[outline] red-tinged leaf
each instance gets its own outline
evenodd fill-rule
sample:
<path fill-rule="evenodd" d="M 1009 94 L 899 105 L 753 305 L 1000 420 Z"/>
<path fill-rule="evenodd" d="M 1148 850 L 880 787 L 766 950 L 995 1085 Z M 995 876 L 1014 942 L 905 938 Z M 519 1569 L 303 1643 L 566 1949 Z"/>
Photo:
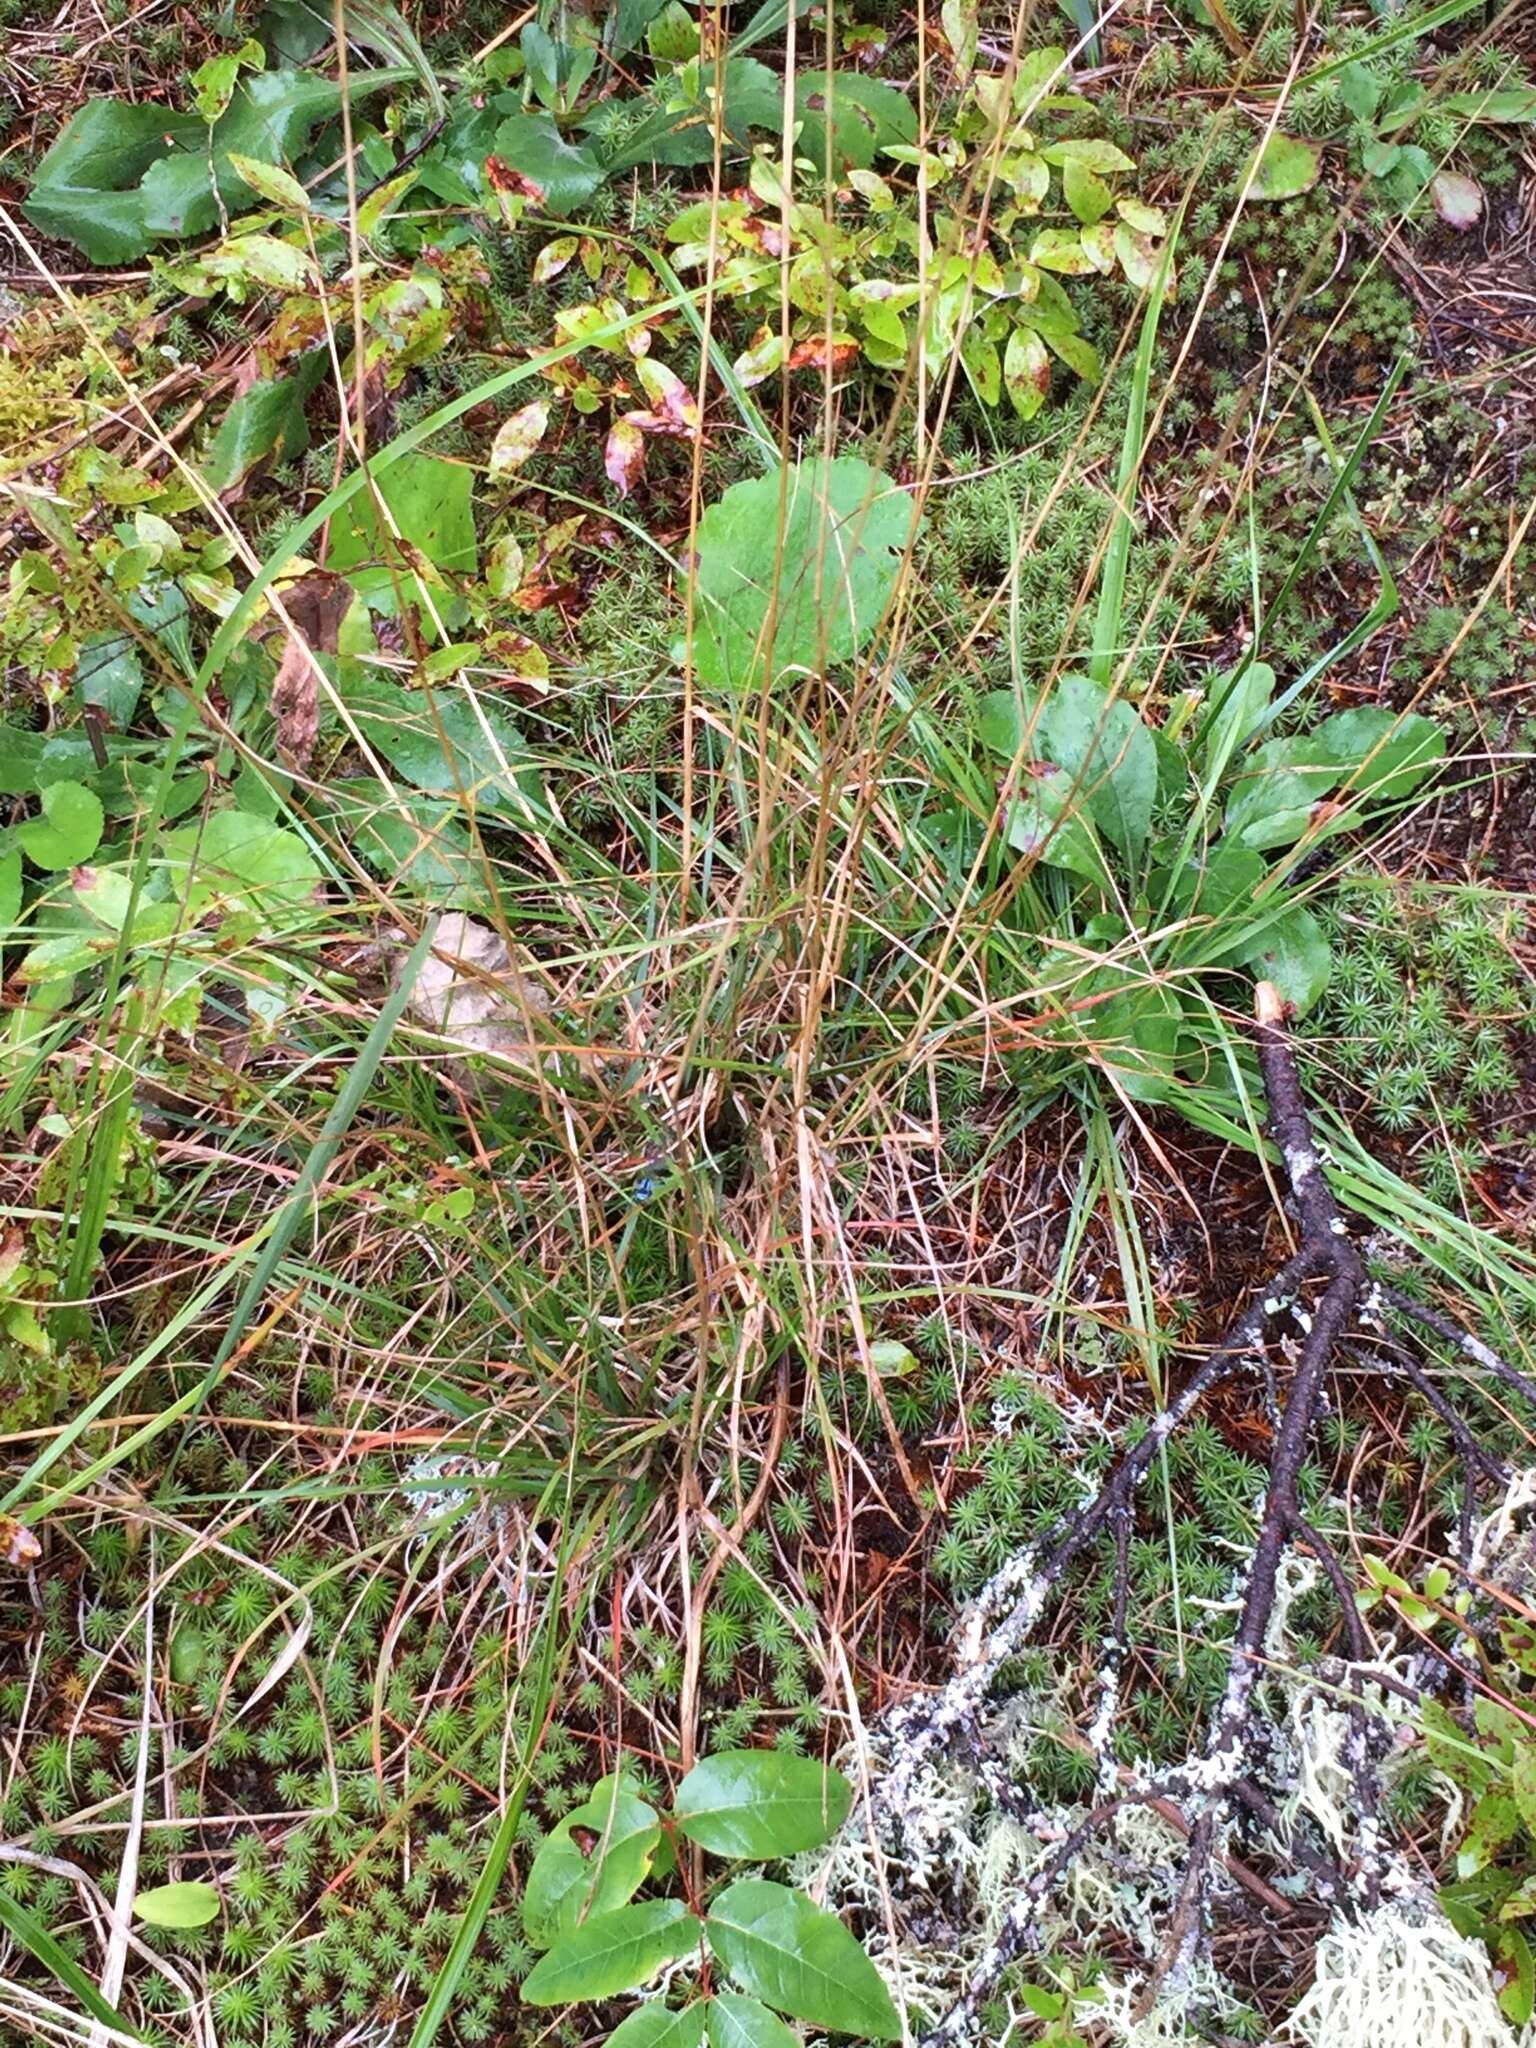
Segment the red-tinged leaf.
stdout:
<path fill-rule="evenodd" d="M 519 471 L 539 445 L 547 429 L 551 410 L 549 400 L 536 400 L 522 407 L 503 422 L 494 439 L 489 458 L 490 473 L 494 476 L 510 474 Z"/>
<path fill-rule="evenodd" d="M 558 276 L 576 256 L 581 245 L 580 238 L 574 235 L 564 235 L 546 244 L 539 252 L 532 269 L 532 281 L 538 285 L 546 284 Z"/>
<path fill-rule="evenodd" d="M 790 371 L 807 367 L 841 369 L 856 361 L 860 353 L 859 343 L 846 337 L 834 338 L 829 345 L 825 335 L 797 344 L 788 358 L 787 367 Z"/>
<path fill-rule="evenodd" d="M 604 461 L 606 474 L 622 497 L 627 497 L 643 471 L 645 456 L 645 440 L 643 431 L 633 418 L 625 416 L 615 421 L 607 438 Z"/>
<path fill-rule="evenodd" d="M 1019 417 L 1027 419 L 1037 413 L 1049 394 L 1051 378 L 1049 357 L 1044 343 L 1035 331 L 1017 326 L 1009 336 L 1003 358 L 1003 384 Z"/>
<path fill-rule="evenodd" d="M 543 188 L 533 180 L 498 156 L 493 154 L 487 157 L 485 167 L 487 181 L 495 192 L 525 199 L 540 207 L 545 204 L 546 196 Z"/>
<path fill-rule="evenodd" d="M 695 395 L 683 381 L 663 363 L 644 357 L 636 363 L 636 373 L 665 429 L 687 436 L 696 434 L 701 423 Z"/>
<path fill-rule="evenodd" d="M 511 690 L 529 700 L 536 700 L 547 693 L 549 681 L 549 662 L 546 650 L 526 635 L 510 630 L 502 630 L 487 636 L 482 645 L 482 656 L 489 672 L 482 675 L 481 682 Z"/>

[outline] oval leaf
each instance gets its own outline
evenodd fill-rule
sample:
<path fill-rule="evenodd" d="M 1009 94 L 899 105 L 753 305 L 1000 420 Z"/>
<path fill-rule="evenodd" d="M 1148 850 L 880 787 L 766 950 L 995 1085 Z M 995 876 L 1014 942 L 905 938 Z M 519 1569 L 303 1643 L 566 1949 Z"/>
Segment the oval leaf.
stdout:
<path fill-rule="evenodd" d="M 489 468 L 492 475 L 505 475 L 519 471 L 539 445 L 547 429 L 551 406 L 547 400 L 538 400 L 522 407 L 503 422 L 494 439 L 489 458 Z"/>
<path fill-rule="evenodd" d="M 705 1925 L 711 1948 L 738 1985 L 757 1998 L 810 2025 L 878 2040 L 899 2039 L 901 2023 L 886 1987 L 859 1943 L 837 1918 L 800 1893 L 766 1881 L 747 1879 L 732 1884 L 717 1899 Z"/>
<path fill-rule="evenodd" d="M 757 1858 L 785 1856 L 819 1845 L 837 1831 L 850 1810 L 852 1790 L 842 1774 L 807 1758 L 761 1749 L 726 1753 L 706 1758 L 687 1774 L 678 1789 L 674 1810 L 678 1828 L 687 1838 L 718 1855 Z"/>
<path fill-rule="evenodd" d="M 1256 151 L 1248 166 L 1247 198 L 1269 201 L 1281 201 L 1300 196 L 1317 185 L 1321 170 L 1321 145 L 1291 138 L 1275 133 Z"/>
<path fill-rule="evenodd" d="M 696 2002 L 678 2012 L 655 2004 L 643 2006 L 628 2016 L 608 2039 L 607 2048 L 698 2048 L 704 2037 L 706 2007 Z"/>
<path fill-rule="evenodd" d="M 700 1925 L 679 1900 L 655 1900 L 622 1906 L 588 1920 L 547 1952 L 522 1983 L 521 1996 L 528 2005 L 558 2005 L 602 1999 L 643 1984 L 667 1963 L 686 1954 L 698 1944 Z"/>
<path fill-rule="evenodd" d="M 16 832 L 18 843 L 35 866 L 48 870 L 68 869 L 87 861 L 100 843 L 104 827 L 104 810 L 98 797 L 85 785 L 67 780 L 50 783 L 41 793 L 42 817 L 23 824 Z"/>
<path fill-rule="evenodd" d="M 220 1895 L 211 1885 L 195 1882 L 177 1882 L 136 1894 L 133 1909 L 135 1917 L 150 1926 L 176 1930 L 194 1929 L 206 1925 L 216 1917 L 220 1909 Z"/>
<path fill-rule="evenodd" d="M 1431 181 L 1431 195 L 1437 212 L 1442 220 L 1458 232 L 1465 232 L 1474 227 L 1482 215 L 1484 203 L 1482 190 L 1476 179 L 1466 174 L 1451 170 L 1441 170 Z"/>
<path fill-rule="evenodd" d="M 530 1867 L 523 1902 L 523 1928 L 534 1948 L 545 1949 L 574 1931 L 586 1919 L 607 1913 L 628 1902 L 648 1874 L 661 1831 L 656 1812 L 611 1777 L 596 1787 L 587 1802 L 567 1815 L 543 1841 Z"/>
<path fill-rule="evenodd" d="M 758 2000 L 728 1991 L 721 1991 L 708 2003 L 707 2014 L 709 2048 L 800 2048 L 798 2038 L 786 2024 Z"/>

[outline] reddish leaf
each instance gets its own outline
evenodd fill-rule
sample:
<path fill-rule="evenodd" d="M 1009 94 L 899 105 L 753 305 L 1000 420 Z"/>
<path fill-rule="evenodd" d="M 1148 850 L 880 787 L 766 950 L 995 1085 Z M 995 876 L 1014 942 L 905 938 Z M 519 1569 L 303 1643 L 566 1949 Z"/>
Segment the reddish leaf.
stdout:
<path fill-rule="evenodd" d="M 526 199 L 538 206 L 544 206 L 546 197 L 543 187 L 493 153 L 487 157 L 485 166 L 487 181 L 496 192 Z"/>
<path fill-rule="evenodd" d="M 341 576 L 315 569 L 280 594 L 289 625 L 286 642 L 271 690 L 271 709 L 276 728 L 276 745 L 281 758 L 303 768 L 311 758 L 318 730 L 318 681 L 314 653 L 336 653 L 340 627 L 351 601 L 351 588 Z"/>
<path fill-rule="evenodd" d="M 605 448 L 605 472 L 622 497 L 628 496 L 643 470 L 645 458 L 645 440 L 643 432 L 632 416 L 625 416 L 615 421 L 608 436 Z"/>
<path fill-rule="evenodd" d="M 829 347 L 826 336 L 799 343 L 791 352 L 786 367 L 791 371 L 806 367 L 830 368 L 839 370 L 856 361 L 860 353 L 859 343 L 845 338 L 834 338 Z"/>

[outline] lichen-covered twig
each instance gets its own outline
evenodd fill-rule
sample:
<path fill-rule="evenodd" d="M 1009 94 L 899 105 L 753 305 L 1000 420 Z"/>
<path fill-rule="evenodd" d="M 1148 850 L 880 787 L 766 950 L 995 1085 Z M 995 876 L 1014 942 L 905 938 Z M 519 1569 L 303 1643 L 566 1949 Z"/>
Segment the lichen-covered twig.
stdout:
<path fill-rule="evenodd" d="M 1536 1403 L 1536 1386 L 1475 1336 L 1398 1290 L 1370 1281 L 1327 1180 L 1316 1145 L 1280 997 L 1268 983 L 1256 993 L 1256 1036 L 1272 1134 L 1284 1164 L 1299 1246 L 1120 1462 L 1094 1498 L 1034 1549 L 1009 1561 L 983 1589 L 961 1629 L 955 1675 L 934 1694 L 906 1703 L 888 1718 L 888 1768 L 876 1796 L 886 1832 L 928 1853 L 935 1847 L 921 1794 L 921 1775 L 945 1754 L 959 1754 L 1003 1811 L 1024 1819 L 1030 1803 L 1002 1758 L 989 1754 L 981 1729 L 1005 1671 L 1061 1592 L 1070 1569 L 1103 1537 L 1114 1544 L 1113 1604 L 1088 1739 L 1098 1766 L 1096 1802 L 1026 1877 L 961 1997 L 928 2036 L 924 2048 L 948 2048 L 975 2032 L 982 2008 L 1008 1967 L 1042 1941 L 1052 1894 L 1091 1841 L 1134 1806 L 1176 1804 L 1187 1843 L 1181 1883 L 1159 1964 L 1143 2000 L 1186 1979 L 1208 1945 L 1212 1876 L 1222 1859 L 1225 1832 L 1240 1813 L 1262 1826 L 1336 1908 L 1366 1920 L 1381 1913 L 1387 1859 L 1379 1822 L 1379 1762 L 1390 1736 L 1380 1712 L 1381 1681 L 1342 1561 L 1301 1510 L 1300 1478 L 1326 1410 L 1329 1369 L 1390 1311 L 1451 1347 L 1480 1372 Z M 1113 1736 L 1128 1645 L 1128 1556 L 1138 1490 L 1167 1441 L 1212 1389 L 1244 1368 L 1260 1371 L 1276 1405 L 1276 1429 L 1256 1539 L 1245 1571 L 1226 1684 L 1199 1755 L 1157 1774 L 1122 1770 L 1113 1754 Z M 1341 1617 L 1347 1726 L 1340 1757 L 1352 1785 L 1352 1855 L 1346 1867 L 1304 1839 L 1260 1787 L 1275 1735 L 1256 1704 L 1277 1612 L 1282 1563 L 1293 1546 L 1310 1553 L 1335 1597 Z M 1473 1498 L 1480 1481 L 1504 1481 L 1506 1470 L 1410 1352 L 1383 1336 L 1384 1369 L 1405 1378 L 1450 1432 L 1466 1483 L 1460 1534 L 1464 1565 L 1471 1559 Z M 1282 1321 L 1301 1340 L 1279 1398 L 1271 1341 Z"/>

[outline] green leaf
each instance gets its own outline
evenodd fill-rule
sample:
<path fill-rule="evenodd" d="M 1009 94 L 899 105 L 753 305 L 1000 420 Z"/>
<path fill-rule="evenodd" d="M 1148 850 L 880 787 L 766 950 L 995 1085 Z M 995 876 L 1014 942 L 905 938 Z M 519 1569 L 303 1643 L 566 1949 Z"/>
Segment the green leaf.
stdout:
<path fill-rule="evenodd" d="M 1329 716 L 1316 730 L 1315 743 L 1341 770 L 1347 771 L 1350 790 L 1375 801 L 1402 796 L 1416 789 L 1445 755 L 1445 734 L 1435 722 L 1416 713 L 1398 714 L 1381 707 L 1361 707 Z"/>
<path fill-rule="evenodd" d="M 678 1788 L 673 1811 L 679 1831 L 716 1855 L 753 1858 L 782 1857 L 819 1845 L 837 1831 L 849 1812 L 853 1790 L 842 1774 L 813 1760 L 774 1750 L 755 1749 L 708 1756 L 688 1773 Z"/>
<path fill-rule="evenodd" d="M 1339 97 L 1350 114 L 1360 122 L 1369 123 L 1376 112 L 1386 85 L 1382 77 L 1364 63 L 1352 62 L 1345 65 L 1337 75 Z"/>
<path fill-rule="evenodd" d="M 143 2038 L 119 2009 L 103 1998 L 95 1983 L 42 1923 L 4 1891 L 0 1889 L 0 1926 L 19 1946 L 29 1952 L 63 1989 L 71 1993 L 94 2019 L 134 2040 Z"/>
<path fill-rule="evenodd" d="M 1270 741 L 1249 751 L 1225 814 L 1225 834 L 1254 849 L 1267 850 L 1293 845 L 1308 830 L 1316 803 L 1328 794 L 1339 779 L 1339 766 L 1316 734 Z"/>
<path fill-rule="evenodd" d="M 16 925 L 21 913 L 23 884 L 21 852 L 12 847 L 0 854 L 0 938 Z"/>
<path fill-rule="evenodd" d="M 1330 978 L 1331 960 L 1327 939 L 1313 914 L 1302 905 L 1294 905 L 1268 923 L 1261 934 L 1247 943 L 1240 957 L 1259 979 L 1271 981 L 1299 1016 L 1308 1011 L 1326 990 Z"/>
<path fill-rule="evenodd" d="M 304 405 L 325 372 L 328 361 L 324 350 L 315 350 L 292 375 L 255 383 L 231 403 L 212 439 L 202 466 L 204 478 L 214 491 L 223 493 L 240 483 L 258 463 L 272 456 L 284 461 L 304 452 L 310 441 Z"/>
<path fill-rule="evenodd" d="M 82 705 L 100 710 L 111 725 L 122 731 L 134 716 L 143 687 L 143 671 L 137 643 L 126 633 L 105 632 L 89 636 L 81 644 L 75 675 L 75 689 Z"/>
<path fill-rule="evenodd" d="M 226 111 L 199 145 L 156 160 L 142 179 L 145 224 L 151 238 L 183 238 L 205 234 L 221 227 L 223 215 L 249 210 L 258 197 L 230 160 L 232 152 L 255 163 L 278 164 L 298 158 L 317 124 L 337 112 L 342 100 L 336 81 L 316 73 L 280 71 L 250 77 L 236 91 Z M 369 89 L 368 73 L 354 78 L 353 91 Z"/>
<path fill-rule="evenodd" d="M 789 466 L 783 474 L 783 524 L 780 530 L 780 477 L 776 475 L 734 484 L 705 512 L 698 528 L 695 658 L 704 682 L 723 688 L 744 688 L 765 676 L 770 683 L 854 657 L 874 631 L 894 589 L 912 522 L 912 502 L 891 480 L 854 457 Z M 772 615 L 772 645 L 762 644 Z"/>
<path fill-rule="evenodd" d="M 253 76 L 240 86 L 211 130 L 199 117 L 177 114 L 149 102 L 91 101 L 75 115 L 39 165 L 23 211 L 34 224 L 73 242 L 95 263 L 127 263 L 143 255 L 157 238 L 201 235 L 223 225 L 224 216 L 247 211 L 258 197 L 232 159 L 271 166 L 289 162 L 302 152 L 316 126 L 340 108 L 340 87 L 320 74 L 285 70 Z M 397 72 L 353 72 L 349 91 L 360 96 L 400 80 Z"/>
<path fill-rule="evenodd" d="M 140 181 L 153 163 L 178 146 L 188 147 L 207 136 L 203 122 L 148 102 L 131 104 L 111 99 L 87 101 L 72 117 L 38 165 L 22 211 L 33 225 L 78 247 L 93 264 L 122 264 L 137 260 L 151 244 Z"/>
<path fill-rule="evenodd" d="M 680 2010 L 672 2010 L 657 2004 L 646 2005 L 629 2015 L 608 2039 L 607 2048 L 699 2048 L 704 2036 L 706 2008 L 702 2003 L 694 2003 Z"/>
<path fill-rule="evenodd" d="M 1522 1822 L 1516 1801 L 1506 1792 L 1496 1790 L 1483 1793 L 1474 1809 L 1469 1826 L 1458 1849 L 1456 1863 L 1458 1876 L 1465 1880 L 1480 1873 L 1521 1830 Z"/>
<path fill-rule="evenodd" d="M 977 0 L 943 0 L 940 17 L 943 34 L 950 47 L 957 76 L 963 81 L 974 70 L 978 41 L 978 15 Z"/>
<path fill-rule="evenodd" d="M 519 113 L 506 117 L 495 130 L 494 153 L 540 189 L 543 210 L 562 218 L 580 208 L 604 182 L 605 170 L 591 146 L 567 142 L 548 113 Z"/>
<path fill-rule="evenodd" d="M 482 902 L 485 894 L 483 867 L 464 828 L 456 801 L 405 796 L 390 793 L 382 782 L 359 777 L 332 784 L 338 824 L 359 857 L 381 876 L 404 883 L 443 907 L 464 907 Z"/>
<path fill-rule="evenodd" d="M 1440 110 L 1447 114 L 1490 124 L 1524 124 L 1536 122 L 1536 85 L 1451 94 L 1439 102 Z"/>
<path fill-rule="evenodd" d="M 440 688 L 430 693 L 411 691 L 383 676 L 372 675 L 347 694 L 348 707 L 367 742 L 404 778 L 417 788 L 468 803 L 471 808 L 528 823 L 542 796 L 542 782 L 530 763 L 526 741 L 506 713 L 494 705 L 473 699 L 463 688 Z"/>
<path fill-rule="evenodd" d="M 722 1989 L 709 2003 L 705 2010 L 710 2048 L 800 2048 L 798 2037 L 785 2023 L 758 2000 Z"/>
<path fill-rule="evenodd" d="M 1061 676 L 1046 703 L 1039 727 L 1040 752 L 1070 773 L 1097 828 L 1124 853 L 1133 869 L 1139 865 L 1157 795 L 1158 775 L 1157 750 L 1151 734 L 1133 707 L 1123 700 L 1111 702 L 1102 686 L 1078 675 Z"/>
<path fill-rule="evenodd" d="M 238 809 L 217 811 L 205 821 L 171 830 L 162 836 L 167 865 L 192 914 L 199 915 L 215 904 L 251 910 L 270 928 L 291 922 L 312 908 L 321 873 L 305 843 L 296 833 Z"/>
<path fill-rule="evenodd" d="M 195 1882 L 177 1882 L 137 1893 L 133 1903 L 134 1916 L 147 1925 L 166 1929 L 185 1930 L 202 1927 L 218 1916 L 221 1902 L 219 1892 L 209 1884 Z"/>
<path fill-rule="evenodd" d="M 662 1833 L 656 1813 L 612 1775 L 595 1787 L 587 1801 L 562 1819 L 540 1845 L 529 1871 L 522 1906 L 523 1927 L 531 1945 L 543 1950 L 574 1931 L 579 1924 L 628 1903 L 648 1874 Z"/>
<path fill-rule="evenodd" d="M 1207 779 L 1212 788 L 1219 781 L 1236 751 L 1255 731 L 1272 698 L 1276 680 L 1274 669 L 1264 662 L 1253 661 L 1243 670 L 1221 678 L 1211 688 L 1212 711 L 1205 732 L 1204 756 Z"/>
<path fill-rule="evenodd" d="M 1536 1838 L 1536 1742 L 1528 1738 L 1517 1740 L 1509 1782 L 1509 1788 L 1526 1831 Z"/>
<path fill-rule="evenodd" d="M 1077 805 L 1069 773 L 1051 763 L 1037 762 L 1025 766 L 1020 794 L 1009 805 L 1003 830 L 1007 845 L 1022 856 L 1071 871 L 1107 890 L 1112 888 L 1111 876 L 1092 826 Z"/>
<path fill-rule="evenodd" d="M 310 211 L 309 195 L 302 183 L 279 165 L 265 163 L 231 150 L 229 160 L 236 174 L 262 198 L 279 208 L 302 215 Z"/>
<path fill-rule="evenodd" d="M 794 101 L 802 127 L 795 153 L 811 160 L 819 170 L 830 160 L 833 176 L 848 167 L 871 169 L 879 152 L 890 145 L 911 145 L 917 138 L 917 114 L 907 95 L 886 81 L 851 72 L 826 73 L 812 68 L 799 77 Z"/>
<path fill-rule="evenodd" d="M 767 1881 L 746 1878 L 729 1886 L 714 1902 L 705 1927 L 711 1948 L 738 1985 L 754 1997 L 813 2026 L 879 2040 L 899 2039 L 902 2026 L 886 1987 L 862 1947 L 841 1921 L 800 1893 Z"/>
<path fill-rule="evenodd" d="M 412 452 L 379 477 L 376 488 L 402 540 L 440 570 L 455 574 L 472 574 L 476 563 L 476 537 L 472 506 L 472 473 L 467 465 Z M 327 566 L 338 573 L 348 574 L 358 593 L 381 610 L 394 611 L 396 587 L 386 560 L 399 558 L 388 528 L 382 522 L 372 492 L 355 497 L 333 529 Z M 409 599 L 421 605 L 421 585 L 416 575 L 404 574 L 400 582 Z"/>
<path fill-rule="evenodd" d="M 711 162 L 715 148 L 714 68 L 710 65 L 687 65 L 667 89 L 665 101 L 626 133 L 613 154 L 604 156 L 605 174 L 610 177 L 641 164 L 685 166 Z M 782 118 L 782 79 L 758 60 L 736 55 L 726 62 L 720 82 L 720 126 L 733 144 L 744 144 L 752 127 L 778 133 Z M 691 81 L 685 93 L 679 80 Z"/>
<path fill-rule="evenodd" d="M 1287 137 L 1276 131 L 1255 153 L 1244 173 L 1245 180 L 1251 173 L 1246 195 L 1251 200 L 1282 201 L 1300 196 L 1315 187 L 1321 173 L 1321 145 Z"/>
<path fill-rule="evenodd" d="M 1504 1980 L 1498 1994 L 1500 2009 L 1514 2026 L 1523 2027 L 1528 2024 L 1536 2007 L 1536 1958 L 1523 1931 L 1515 1926 L 1507 1925 L 1490 1932 L 1489 1946 L 1501 1968 Z"/>
<path fill-rule="evenodd" d="M 1069 207 L 1083 226 L 1091 226 L 1102 220 L 1114 204 L 1113 193 L 1105 180 L 1083 164 L 1070 160 L 1063 166 L 1063 193 Z"/>
<path fill-rule="evenodd" d="M 697 1944 L 701 1925 L 679 1900 L 667 1899 L 628 1904 L 588 1920 L 544 1955 L 521 1984 L 523 2002 L 534 2005 L 568 2004 L 606 1998 L 644 1983 L 668 1962 L 688 1954 Z"/>
<path fill-rule="evenodd" d="M 1004 386 L 1016 412 L 1025 420 L 1038 412 L 1049 394 L 1051 378 L 1048 350 L 1040 335 L 1029 327 L 1015 326 L 1010 332 L 1004 352 L 1002 373 Z"/>
<path fill-rule="evenodd" d="M 89 859 L 102 839 L 104 816 L 101 801 L 90 788 L 71 780 L 51 782 L 41 793 L 42 817 L 20 825 L 15 836 L 32 864 L 48 871 L 74 867 Z"/>

